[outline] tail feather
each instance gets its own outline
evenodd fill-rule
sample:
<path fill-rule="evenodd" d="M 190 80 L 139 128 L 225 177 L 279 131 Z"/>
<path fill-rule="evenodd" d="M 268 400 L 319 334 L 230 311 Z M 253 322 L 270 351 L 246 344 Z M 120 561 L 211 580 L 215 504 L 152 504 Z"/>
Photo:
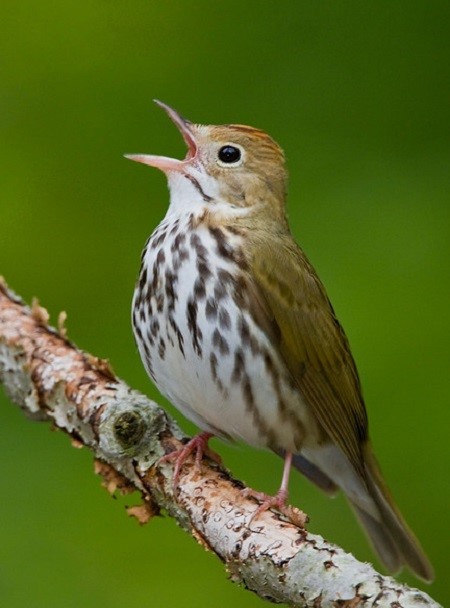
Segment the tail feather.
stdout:
<path fill-rule="evenodd" d="M 394 573 L 400 570 L 404 561 L 395 541 L 392 537 L 390 531 L 385 526 L 384 522 L 377 521 L 373 516 L 361 509 L 349 500 L 349 502 L 356 516 L 366 533 L 373 548 L 382 561 L 389 572 Z"/>
<path fill-rule="evenodd" d="M 371 540 L 387 567 L 391 569 L 389 563 L 397 563 L 397 566 L 392 568 L 392 572 L 398 570 L 403 564 L 407 564 L 414 573 L 426 581 L 431 581 L 434 577 L 433 569 L 417 539 L 403 518 L 392 497 L 384 481 L 378 464 L 368 444 L 365 449 L 365 465 L 367 476 L 367 486 L 371 497 L 374 501 L 380 514 L 380 522 L 374 522 L 365 513 L 362 518 L 356 509 L 358 515 Z M 378 550 L 377 545 L 386 544 L 386 537 L 389 537 L 389 544 L 394 546 L 396 551 Z"/>
<path fill-rule="evenodd" d="M 334 445 L 328 444 L 317 449 L 304 450 L 301 456 L 294 456 L 293 464 L 307 477 L 317 485 L 330 493 L 336 484 L 342 489 L 379 557 L 390 572 L 397 572 L 403 565 L 407 565 L 416 575 L 427 581 L 433 580 L 433 569 L 414 534 L 409 528 L 395 504 L 387 488 L 369 444 L 363 447 L 366 476 L 365 480 L 357 473 L 341 450 Z"/>

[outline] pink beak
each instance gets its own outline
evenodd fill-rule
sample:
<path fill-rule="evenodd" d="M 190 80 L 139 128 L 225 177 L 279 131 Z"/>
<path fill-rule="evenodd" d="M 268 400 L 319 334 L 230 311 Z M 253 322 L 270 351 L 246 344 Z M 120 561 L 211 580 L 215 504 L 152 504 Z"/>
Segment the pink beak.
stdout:
<path fill-rule="evenodd" d="M 182 117 L 172 108 L 160 101 L 154 100 L 156 104 L 163 108 L 180 131 L 188 147 L 188 152 L 185 160 L 178 160 L 163 156 L 159 156 L 140 154 L 126 154 L 125 157 L 131 160 L 155 167 L 165 172 L 175 171 L 182 172 L 185 170 L 186 163 L 190 161 L 196 156 L 197 150 L 197 145 L 193 136 L 191 127 L 192 123 Z"/>

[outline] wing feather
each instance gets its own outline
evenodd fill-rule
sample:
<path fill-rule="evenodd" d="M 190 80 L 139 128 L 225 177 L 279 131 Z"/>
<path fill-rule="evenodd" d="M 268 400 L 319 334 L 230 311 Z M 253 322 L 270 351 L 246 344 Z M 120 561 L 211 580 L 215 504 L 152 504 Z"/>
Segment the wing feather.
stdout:
<path fill-rule="evenodd" d="M 322 284 L 305 255 L 289 235 L 275 242 L 254 244 L 249 262 L 252 269 L 252 279 L 258 292 L 259 315 L 265 308 L 266 322 L 277 326 L 271 329 L 271 335 L 278 335 L 278 349 L 293 377 L 305 401 L 312 409 L 320 424 L 329 436 L 344 452 L 361 475 L 365 476 L 361 447 L 367 438 L 367 417 L 357 371 L 345 333 L 338 321 Z"/>

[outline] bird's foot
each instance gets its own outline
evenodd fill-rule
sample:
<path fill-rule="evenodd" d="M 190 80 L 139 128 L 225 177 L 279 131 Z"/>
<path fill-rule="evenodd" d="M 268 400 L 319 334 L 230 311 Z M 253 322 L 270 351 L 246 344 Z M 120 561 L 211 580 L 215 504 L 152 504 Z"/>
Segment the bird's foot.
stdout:
<path fill-rule="evenodd" d="M 244 497 L 252 497 L 261 503 L 252 515 L 248 523 L 250 524 L 264 512 L 272 508 L 274 508 L 282 514 L 293 524 L 303 529 L 308 521 L 308 516 L 302 511 L 296 507 L 287 504 L 288 492 L 283 488 L 278 491 L 276 495 L 272 496 L 266 494 L 262 492 L 258 492 L 250 488 L 246 488 L 241 492 Z"/>
<path fill-rule="evenodd" d="M 208 447 L 208 441 L 214 435 L 208 432 L 204 432 L 191 439 L 179 449 L 167 454 L 160 459 L 158 464 L 166 462 L 174 463 L 174 470 L 172 479 L 174 488 L 177 486 L 182 468 L 184 464 L 195 451 L 195 466 L 198 471 L 201 467 L 201 462 L 204 454 L 221 465 L 221 459 L 219 455 Z"/>

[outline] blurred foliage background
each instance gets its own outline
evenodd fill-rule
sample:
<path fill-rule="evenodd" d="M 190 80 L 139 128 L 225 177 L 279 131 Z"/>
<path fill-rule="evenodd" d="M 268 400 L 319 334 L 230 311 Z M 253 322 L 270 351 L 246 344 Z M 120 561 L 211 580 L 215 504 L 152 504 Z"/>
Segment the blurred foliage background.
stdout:
<path fill-rule="evenodd" d="M 130 303 L 143 243 L 166 211 L 168 196 L 163 175 L 123 159 L 123 152 L 142 152 L 184 156 L 184 145 L 175 128 L 151 100 L 157 96 L 194 121 L 209 123 L 240 122 L 264 128 L 285 147 L 291 176 L 289 206 L 292 229 L 320 273 L 351 342 L 363 383 L 376 452 L 395 497 L 435 565 L 438 580 L 427 590 L 441 602 L 448 594 L 449 421 L 448 379 L 449 365 L 449 78 L 450 4 L 444 0 L 359 2 L 254 0 L 219 2 L 68 0 L 2 1 L 0 28 L 0 273 L 29 302 L 34 295 L 48 308 L 55 323 L 58 311 L 67 310 L 69 335 L 81 347 L 110 360 L 118 375 L 155 399 L 161 400 L 144 372 L 134 346 L 130 326 Z M 87 450 L 75 451 L 62 433 L 51 433 L 48 425 L 31 423 L 0 393 L 0 597 L 7 608 L 127 606 L 260 607 L 264 602 L 227 581 L 222 566 L 166 518 L 158 518 L 142 529 L 123 512 L 130 499 L 111 500 L 92 473 L 92 459 Z M 294 473 L 291 500 L 311 514 L 310 528 L 354 552 L 361 560 L 375 559 L 342 496 L 331 502 Z M 255 488 L 274 491 L 280 480 L 282 463 L 276 457 L 246 447 L 215 445 L 232 471 Z M 414 585 L 425 586 L 404 572 L 400 578 Z M 186 431 L 196 430 L 176 414 Z"/>

